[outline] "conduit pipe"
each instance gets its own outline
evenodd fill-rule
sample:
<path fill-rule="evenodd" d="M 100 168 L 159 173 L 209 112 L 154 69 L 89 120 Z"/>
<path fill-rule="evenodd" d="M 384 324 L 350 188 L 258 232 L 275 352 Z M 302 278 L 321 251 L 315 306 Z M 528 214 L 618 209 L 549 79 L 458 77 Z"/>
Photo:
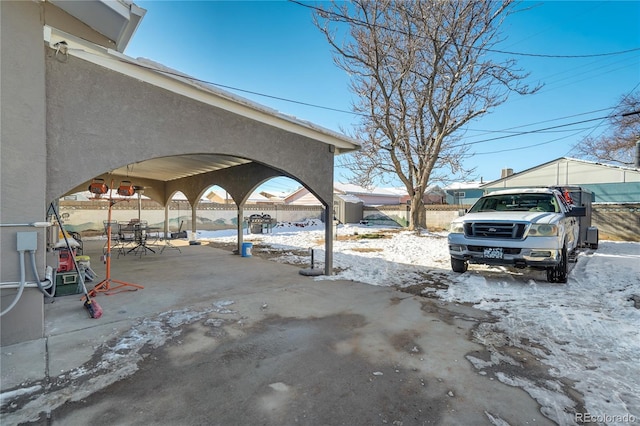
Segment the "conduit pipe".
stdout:
<path fill-rule="evenodd" d="M 26 223 L 8 224 L 0 224 L 0 227 L 38 227 L 42 228 L 51 226 L 52 224 L 49 222 L 34 222 L 30 223 Z"/>
<path fill-rule="evenodd" d="M 28 252 L 30 253 L 32 272 L 35 278 L 35 282 L 38 288 L 46 297 L 51 298 L 55 295 L 55 283 L 53 279 L 53 268 L 47 265 L 45 272 L 45 280 L 41 282 L 38 272 L 37 268 L 35 255 L 35 251 L 31 250 Z M 51 292 L 46 291 L 51 288 Z"/>
<path fill-rule="evenodd" d="M 19 251 L 20 257 L 19 255 L 20 265 L 20 280 L 17 293 L 13 301 L 4 311 L 0 312 L 0 317 L 4 315 L 8 312 L 15 307 L 21 297 L 23 292 L 26 285 L 24 254 L 23 250 Z M 4 287 L 4 283 L 0 284 Z"/>
<path fill-rule="evenodd" d="M 53 279 L 52 268 L 48 265 L 45 272 L 45 280 L 41 282 L 38 274 L 35 256 L 35 250 L 27 250 L 30 251 L 32 271 L 36 279 L 36 282 L 26 282 L 25 262 L 24 258 L 25 250 L 18 250 L 19 254 L 20 272 L 20 282 L 0 282 L 0 290 L 5 289 L 19 289 L 11 304 L 4 310 L 0 313 L 0 317 L 3 316 L 15 307 L 23 294 L 25 288 L 33 288 L 37 287 L 45 296 L 52 297 L 55 291 L 55 284 Z M 0 224 L 0 227 L 47 227 L 51 226 L 51 222 L 34 222 L 30 223 Z M 54 287 L 51 293 L 47 292 L 47 289 Z"/>
<path fill-rule="evenodd" d="M 24 251 L 19 251 L 20 269 L 20 282 L 4 282 L 0 283 L 0 289 L 18 289 L 16 296 L 10 306 L 0 313 L 1 317 L 15 307 L 22 295 L 25 288 L 37 288 L 47 297 L 51 298 L 55 292 L 55 284 L 53 278 L 53 269 L 51 266 L 47 266 L 44 281 L 40 281 L 39 275 L 37 269 L 35 255 L 35 251 L 30 251 L 32 271 L 37 281 L 26 281 L 26 275 L 24 257 Z M 50 293 L 46 290 L 53 289 Z"/>

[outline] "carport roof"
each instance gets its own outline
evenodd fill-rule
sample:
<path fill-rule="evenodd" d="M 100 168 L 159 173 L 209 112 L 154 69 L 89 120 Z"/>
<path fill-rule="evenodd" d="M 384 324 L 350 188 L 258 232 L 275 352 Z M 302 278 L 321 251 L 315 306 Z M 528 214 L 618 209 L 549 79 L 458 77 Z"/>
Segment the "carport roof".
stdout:
<path fill-rule="evenodd" d="M 44 26 L 44 40 L 51 48 L 56 49 L 65 44 L 66 54 L 71 55 L 100 66 L 172 92 L 234 113 L 301 136 L 310 138 L 333 147 L 335 155 L 357 150 L 361 147 L 357 141 L 339 133 L 277 111 L 208 84 L 188 75 L 143 58 L 134 59 L 116 51 L 89 42 L 49 26 Z M 126 176 L 168 181 L 227 168 L 252 162 L 250 160 L 226 155 L 192 155 L 186 155 L 152 159 L 128 165 L 112 171 L 112 173 Z"/>
<path fill-rule="evenodd" d="M 127 165 L 111 172 L 116 175 L 127 176 L 133 178 L 142 178 L 163 181 L 170 181 L 200 174 L 219 170 L 248 163 L 252 161 L 236 157 L 223 155 L 201 154 L 195 155 L 185 155 L 151 159 Z"/>

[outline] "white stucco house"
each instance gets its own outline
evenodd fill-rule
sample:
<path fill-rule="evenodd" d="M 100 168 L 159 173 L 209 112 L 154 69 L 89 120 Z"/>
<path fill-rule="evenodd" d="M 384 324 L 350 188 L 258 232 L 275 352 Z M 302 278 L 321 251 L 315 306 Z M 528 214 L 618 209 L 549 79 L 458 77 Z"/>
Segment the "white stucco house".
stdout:
<path fill-rule="evenodd" d="M 177 192 L 183 193 L 191 206 L 192 223 L 196 223 L 196 206 L 209 187 L 218 185 L 228 192 L 237 208 L 239 248 L 243 242 L 241 226 L 244 206 L 253 192 L 264 182 L 277 177 L 287 177 L 308 188 L 322 204 L 325 218 L 332 213 L 334 156 L 360 148 L 358 143 L 341 134 L 292 117 L 225 91 L 199 82 L 180 72 L 170 72 L 160 64 L 128 57 L 124 53 L 146 12 L 129 0 L 98 0 L 84 1 L 41 0 L 37 1 L 0 1 L 0 54 L 2 98 L 0 140 L 0 303 L 2 310 L 0 337 L 2 345 L 42 338 L 44 331 L 44 296 L 33 283 L 15 286 L 21 275 L 19 248 L 36 251 L 36 266 L 44 276 L 45 267 L 54 262 L 46 252 L 51 243 L 47 229 L 33 225 L 49 222 L 48 207 L 67 195 L 85 191 L 95 179 L 117 183 L 125 180 L 146 188 L 144 195 L 164 207 L 164 232 L 168 229 L 169 204 Z M 325 230 L 325 274 L 332 271 L 332 228 L 328 223 Z"/>

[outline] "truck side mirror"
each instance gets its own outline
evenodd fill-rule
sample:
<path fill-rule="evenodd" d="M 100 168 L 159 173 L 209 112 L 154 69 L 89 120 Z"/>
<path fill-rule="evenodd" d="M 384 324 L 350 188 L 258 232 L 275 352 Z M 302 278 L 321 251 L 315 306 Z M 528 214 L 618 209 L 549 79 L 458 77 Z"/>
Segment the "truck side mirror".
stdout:
<path fill-rule="evenodd" d="M 467 209 L 459 209 L 458 212 L 458 216 L 463 216 L 467 213 Z"/>
<path fill-rule="evenodd" d="M 582 217 L 586 216 L 586 207 L 580 206 L 572 206 L 572 208 L 567 212 L 566 216 L 569 217 Z"/>

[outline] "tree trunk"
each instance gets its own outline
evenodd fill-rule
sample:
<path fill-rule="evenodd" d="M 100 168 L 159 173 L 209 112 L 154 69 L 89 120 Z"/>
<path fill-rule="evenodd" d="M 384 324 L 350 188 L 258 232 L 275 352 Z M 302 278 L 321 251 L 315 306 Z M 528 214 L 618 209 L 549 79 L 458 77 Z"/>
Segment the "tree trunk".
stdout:
<path fill-rule="evenodd" d="M 409 230 L 413 230 L 426 229 L 426 217 L 423 199 L 422 198 L 421 194 L 417 193 L 411 197 L 410 212 L 410 217 Z"/>

